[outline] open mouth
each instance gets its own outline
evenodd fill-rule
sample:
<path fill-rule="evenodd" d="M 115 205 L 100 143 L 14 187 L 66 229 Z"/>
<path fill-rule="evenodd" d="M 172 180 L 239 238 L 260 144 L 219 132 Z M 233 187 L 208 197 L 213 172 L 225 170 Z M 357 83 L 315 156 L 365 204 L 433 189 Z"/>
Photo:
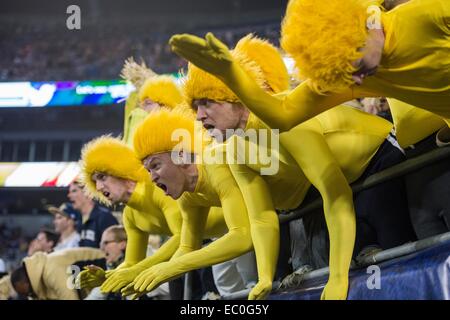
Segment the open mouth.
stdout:
<path fill-rule="evenodd" d="M 103 195 L 107 198 L 109 199 L 110 193 L 106 191 L 102 193 L 104 194 Z"/>
<path fill-rule="evenodd" d="M 161 183 L 158 183 L 156 184 L 157 186 L 158 187 L 164 191 L 166 195 L 168 194 L 168 190 L 166 185 Z"/>
<path fill-rule="evenodd" d="M 209 131 L 215 129 L 215 126 L 214 126 L 210 124 L 204 123 L 203 126 L 205 129 Z"/>

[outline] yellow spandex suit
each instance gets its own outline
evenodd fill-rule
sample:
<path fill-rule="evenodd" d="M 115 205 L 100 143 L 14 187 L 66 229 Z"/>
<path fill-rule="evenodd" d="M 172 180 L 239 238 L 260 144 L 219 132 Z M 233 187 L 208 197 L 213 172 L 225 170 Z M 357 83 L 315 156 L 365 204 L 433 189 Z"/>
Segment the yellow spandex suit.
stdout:
<path fill-rule="evenodd" d="M 241 193 L 227 165 L 223 164 L 197 164 L 198 178 L 194 192 L 186 192 L 177 200 L 182 213 L 184 223 L 182 228 L 180 246 L 170 261 L 159 264 L 141 273 L 135 280 L 134 289 L 141 292 L 150 291 L 159 285 L 189 271 L 229 260 L 250 251 L 253 247 L 250 235 L 250 229 L 246 206 Z M 228 230 L 228 232 L 205 247 L 201 248 L 202 240 L 205 236 L 207 223 L 211 207 L 221 207 Z"/>
<path fill-rule="evenodd" d="M 132 150 L 119 140 L 111 137 L 105 136 L 93 140 L 83 148 L 82 165 L 85 184 L 87 189 L 93 197 L 108 204 L 108 200 L 97 190 L 95 184 L 91 179 L 93 173 L 98 172 L 125 179 L 136 181 L 136 186 L 123 212 L 123 222 L 127 235 L 127 244 L 124 262 L 115 269 L 107 272 L 107 281 L 103 283 L 101 290 L 108 292 L 115 292 L 131 282 L 139 273 L 155 264 L 169 260 L 177 250 L 180 242 L 180 237 L 183 221 L 181 213 L 176 201 L 169 197 L 165 196 L 164 192 L 153 184 L 148 173 L 136 158 Z M 206 225 L 204 237 L 209 238 L 221 235 L 226 231 L 226 225 L 220 208 L 211 208 Z M 148 238 L 150 234 L 166 235 L 171 237 L 154 254 L 146 258 Z"/>
<path fill-rule="evenodd" d="M 155 186 L 150 179 L 144 183 L 138 183 L 123 213 L 123 222 L 127 235 L 127 244 L 124 262 L 117 269 L 133 267 L 126 272 L 134 271 L 124 279 L 120 273 L 102 286 L 102 290 L 107 292 L 112 291 L 117 291 L 132 281 L 141 272 L 156 264 L 169 260 L 180 246 L 180 236 L 183 223 L 190 223 L 183 220 L 177 202 L 169 197 L 165 196 L 163 191 Z M 202 239 L 208 239 L 222 235 L 226 230 L 226 226 L 221 208 L 211 208 L 205 228 L 205 232 Z M 148 236 L 151 234 L 165 235 L 170 237 L 154 254 L 146 258 Z M 114 274 L 113 270 L 108 278 Z"/>
<path fill-rule="evenodd" d="M 190 35 L 175 35 L 170 42 L 174 51 L 199 67 L 215 75 L 228 85 L 246 106 L 270 127 L 286 131 L 324 111 L 340 104 L 358 97 L 382 96 L 394 98 L 430 111 L 444 118 L 449 123 L 450 111 L 450 2 L 446 0 L 415 0 L 401 5 L 381 16 L 386 38 L 381 63 L 375 75 L 365 78 L 361 86 L 354 85 L 340 93 L 331 93 L 323 95 L 314 92 L 306 81 L 298 86 L 288 95 L 281 99 L 265 92 L 235 63 L 227 47 L 211 34 L 206 35 L 206 40 Z"/>
<path fill-rule="evenodd" d="M 253 242 L 261 270 L 266 270 L 264 280 L 260 288 L 261 292 L 254 292 L 260 299 L 270 292 L 267 276 L 273 274 L 278 253 L 278 234 L 276 229 L 269 227 L 279 223 L 273 209 L 289 209 L 298 208 L 312 183 L 319 190 L 323 198 L 325 215 L 330 236 L 330 281 L 323 294 L 323 298 L 345 298 L 347 293 L 349 264 L 351 260 L 356 232 L 352 193 L 349 184 L 360 177 L 392 128 L 392 124 L 381 118 L 344 106 L 339 106 L 316 117 L 280 135 L 281 145 L 278 152 L 279 170 L 273 175 L 260 175 L 261 169 L 266 166 L 260 163 L 230 164 L 231 170 L 243 194 L 249 213 Z M 246 129 L 260 129 L 267 127 L 251 113 Z M 239 150 L 249 150 L 242 145 L 243 139 L 235 137 L 226 143 L 228 147 L 233 146 L 230 142 L 234 139 L 241 143 Z"/>

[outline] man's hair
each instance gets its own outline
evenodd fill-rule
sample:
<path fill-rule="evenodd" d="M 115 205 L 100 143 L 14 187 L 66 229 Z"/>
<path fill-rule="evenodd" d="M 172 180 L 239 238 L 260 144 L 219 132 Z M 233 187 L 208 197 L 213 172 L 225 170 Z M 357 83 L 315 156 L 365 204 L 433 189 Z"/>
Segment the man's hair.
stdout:
<path fill-rule="evenodd" d="M 122 225 L 113 225 L 104 230 L 104 233 L 109 232 L 107 233 L 112 233 L 114 237 L 114 240 L 118 242 L 125 241 L 127 241 L 127 235 L 125 229 Z"/>
<path fill-rule="evenodd" d="M 53 242 L 55 246 L 58 242 L 60 235 L 56 232 L 52 230 L 45 228 L 44 228 L 40 230 L 40 233 L 44 233 L 46 235 L 47 241 L 53 241 Z"/>
<path fill-rule="evenodd" d="M 71 184 L 76 186 L 82 189 L 83 187 L 83 185 L 81 181 L 79 180 L 81 179 L 76 179 L 72 181 Z"/>
<path fill-rule="evenodd" d="M 16 288 L 16 284 L 20 282 L 30 282 L 26 269 L 25 265 L 22 262 L 22 265 L 16 269 L 11 273 L 10 280 L 14 288 Z"/>

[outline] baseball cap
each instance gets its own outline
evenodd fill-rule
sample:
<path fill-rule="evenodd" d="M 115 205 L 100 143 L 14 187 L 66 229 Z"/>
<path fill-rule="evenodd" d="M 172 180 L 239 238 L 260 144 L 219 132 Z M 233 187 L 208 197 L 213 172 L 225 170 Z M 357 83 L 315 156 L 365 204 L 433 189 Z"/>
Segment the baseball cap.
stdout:
<path fill-rule="evenodd" d="M 81 221 L 81 215 L 78 211 L 74 209 L 71 203 L 67 202 L 62 204 L 61 203 L 60 207 L 53 206 L 49 206 L 48 205 L 47 210 L 54 215 L 59 214 L 60 214 L 75 221 L 76 222 Z"/>

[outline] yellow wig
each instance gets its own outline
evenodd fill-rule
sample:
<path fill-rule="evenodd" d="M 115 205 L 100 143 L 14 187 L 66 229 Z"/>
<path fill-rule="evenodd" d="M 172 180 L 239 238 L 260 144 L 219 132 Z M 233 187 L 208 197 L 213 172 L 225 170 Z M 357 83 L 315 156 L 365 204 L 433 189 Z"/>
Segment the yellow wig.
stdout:
<path fill-rule="evenodd" d="M 289 76 L 288 71 L 281 55 L 278 49 L 267 41 L 256 37 L 250 34 L 239 40 L 234 50 L 245 54 L 248 59 L 257 63 L 263 73 L 266 85 L 272 93 L 279 93 L 289 89 Z"/>
<path fill-rule="evenodd" d="M 198 131 L 195 124 L 196 122 L 192 110 L 185 107 L 178 107 L 171 110 L 164 108 L 157 109 L 149 113 L 145 120 L 139 125 L 134 134 L 134 150 L 141 161 L 150 155 L 177 150 L 182 150 L 191 153 L 201 153 L 197 141 L 204 143 L 202 140 L 197 140 Z"/>
<path fill-rule="evenodd" d="M 190 63 L 188 64 L 188 70 L 183 87 L 185 100 L 191 108 L 193 100 L 198 99 L 207 99 L 219 101 L 233 102 L 231 103 L 239 102 L 238 98 L 221 80 Z M 264 75 L 261 70 L 261 69 L 255 62 L 250 60 L 245 54 L 236 50 L 232 50 L 231 53 L 234 59 L 239 62 L 241 66 L 249 75 L 253 79 L 262 87 L 264 86 Z"/>
<path fill-rule="evenodd" d="M 137 157 L 133 150 L 120 140 L 109 135 L 105 135 L 95 139 L 85 144 L 81 152 L 81 158 L 80 162 L 81 172 L 81 180 L 87 193 L 94 198 L 106 204 L 110 204 L 109 200 L 100 192 L 97 191 L 95 183 L 92 179 L 93 173 L 102 173 L 119 178 L 126 179 L 138 182 L 142 182 L 149 178 L 149 175 Z"/>
<path fill-rule="evenodd" d="M 366 25 L 367 13 L 367 1 L 355 0 L 290 0 L 282 25 L 281 36 L 281 45 L 284 50 L 293 57 L 299 70 L 301 79 L 309 79 L 313 90 L 319 93 L 324 93 L 328 91 L 340 91 L 353 84 L 352 75 L 356 70 L 352 63 L 363 56 L 360 50 L 365 46 L 367 35 Z"/>
<path fill-rule="evenodd" d="M 161 76 L 152 77 L 148 78 L 142 86 L 139 91 L 139 100 L 141 102 L 147 98 L 161 105 L 169 108 L 173 108 L 182 102 L 182 94 L 176 83 L 174 81 L 173 77 L 161 75 Z"/>

